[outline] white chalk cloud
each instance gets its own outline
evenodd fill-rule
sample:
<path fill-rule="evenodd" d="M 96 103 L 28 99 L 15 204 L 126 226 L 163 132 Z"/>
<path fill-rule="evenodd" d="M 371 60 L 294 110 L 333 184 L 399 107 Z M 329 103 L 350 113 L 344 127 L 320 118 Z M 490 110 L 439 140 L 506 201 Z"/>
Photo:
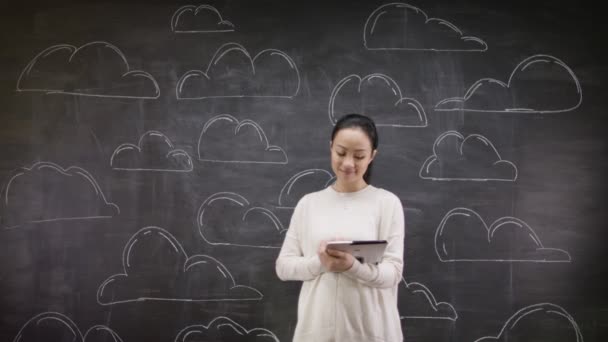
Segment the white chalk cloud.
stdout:
<path fill-rule="evenodd" d="M 528 306 L 521 309 L 511 316 L 497 335 L 493 336 L 485 336 L 476 340 L 475 342 L 505 342 L 528 341 L 576 342 L 584 342 L 579 326 L 571 315 L 563 308 L 557 305 L 549 303 L 541 303 Z"/>
<path fill-rule="evenodd" d="M 229 21 L 223 19 L 221 14 L 215 7 L 208 5 L 203 5 L 197 6 L 191 5 L 187 5 L 181 7 L 175 11 L 171 19 L 171 30 L 175 33 L 216 33 L 233 32 L 235 29 L 234 25 Z"/>
<path fill-rule="evenodd" d="M 447 131 L 439 136 L 433 144 L 433 154 L 426 159 L 419 172 L 419 176 L 423 179 L 446 181 L 458 180 L 463 181 L 516 181 L 518 173 L 517 168 L 512 162 L 503 159 L 489 139 L 479 134 L 472 134 L 465 137 L 457 131 Z"/>
<path fill-rule="evenodd" d="M 198 144 L 198 150 L 199 160 L 207 162 L 246 163 L 279 164 L 287 164 L 288 160 L 287 156 L 282 148 L 274 145 L 270 145 L 265 133 L 261 126 L 254 121 L 248 119 L 240 121 L 232 116 L 225 114 L 214 117 L 206 122 L 200 134 Z"/>
<path fill-rule="evenodd" d="M 176 88 L 176 96 L 178 100 L 189 100 L 213 98 L 265 97 L 278 98 L 293 98 L 299 93 L 300 79 L 298 68 L 292 58 L 285 52 L 275 49 L 266 49 L 253 56 L 241 45 L 237 43 L 226 43 L 217 50 L 205 71 L 197 70 L 191 70 L 182 75 L 178 81 Z"/>
<path fill-rule="evenodd" d="M 535 55 L 525 59 L 517 65 L 506 82 L 491 78 L 482 78 L 470 86 L 463 97 L 453 97 L 442 100 L 435 105 L 435 111 L 456 111 L 479 112 L 512 113 L 556 113 L 572 111 L 580 106 L 583 98 L 581 86 L 574 72 L 562 61 L 550 55 Z"/>
<path fill-rule="evenodd" d="M 478 213 L 468 208 L 454 208 L 445 215 L 437 229 L 435 237 L 435 250 L 440 262 L 534 262 L 538 263 L 545 262 L 570 262 L 571 258 L 568 252 L 560 249 L 545 247 L 536 233 L 526 222 L 514 217 L 501 217 L 488 226 Z"/>
<path fill-rule="evenodd" d="M 214 245 L 230 245 L 242 247 L 273 248 L 280 248 L 283 241 L 286 230 L 273 212 L 267 208 L 252 206 L 249 201 L 239 194 L 228 192 L 221 192 L 212 195 L 206 199 L 200 207 L 197 214 L 197 222 L 199 231 L 203 239 L 208 243 Z"/>
<path fill-rule="evenodd" d="M 39 223 L 57 221 L 95 219 L 106 219 L 118 215 L 120 211 L 117 205 L 107 201 L 103 192 L 94 177 L 87 170 L 74 166 L 64 168 L 57 164 L 50 162 L 36 162 L 32 166 L 20 168 L 14 171 L 2 189 L 0 205 L 0 226 L 6 228 L 16 228 L 28 223 Z"/>
<path fill-rule="evenodd" d="M 66 44 L 54 45 L 42 51 L 31 60 L 22 72 L 17 82 L 16 91 L 21 92 L 40 92 L 50 94 L 62 94 L 97 97 L 155 99 L 161 95 L 157 82 L 149 73 L 138 70 L 131 70 L 126 57 L 117 47 L 109 43 L 101 41 L 94 41 L 78 47 Z"/>
<path fill-rule="evenodd" d="M 110 165 L 114 170 L 143 171 L 190 172 L 193 168 L 192 160 L 188 153 L 181 149 L 175 149 L 169 138 L 160 132 L 156 131 L 147 131 L 140 138 L 137 145 L 129 143 L 125 143 L 118 146 L 113 153 L 110 159 Z"/>
<path fill-rule="evenodd" d="M 405 127 L 426 127 L 428 123 L 426 114 L 423 107 L 416 99 L 404 97 L 400 88 L 394 80 L 385 74 L 376 73 L 361 77 L 355 74 L 347 76 L 339 82 L 332 91 L 329 103 L 329 120 L 334 125 L 341 116 L 350 113 L 361 113 L 369 116 L 375 121 L 376 126 Z"/>
<path fill-rule="evenodd" d="M 33 317 L 24 324 L 13 340 L 13 342 L 26 342 L 53 341 L 90 342 L 122 342 L 122 339 L 111 329 L 103 325 L 97 325 L 92 327 L 83 334 L 73 321 L 65 315 L 55 312 L 43 312 Z"/>
<path fill-rule="evenodd" d="M 215 318 L 206 325 L 191 325 L 181 330 L 176 337 L 175 342 L 215 341 L 251 342 L 279 342 L 279 340 L 272 331 L 262 328 L 247 329 L 230 318 L 224 316 L 220 316 Z"/>
<path fill-rule="evenodd" d="M 370 50 L 405 50 L 450 51 L 487 51 L 487 44 L 479 38 L 471 36 L 464 36 L 461 30 L 455 25 L 443 19 L 435 18 L 430 18 L 421 9 L 405 3 L 389 3 L 379 7 L 371 13 L 365 23 L 363 37 L 364 46 Z"/>
<path fill-rule="evenodd" d="M 152 226 L 143 228 L 136 233 L 127 243 L 123 251 L 123 273 L 115 274 L 106 279 L 100 286 L 97 293 L 97 302 L 102 305 L 110 305 L 138 301 L 173 301 L 192 302 L 225 301 L 260 300 L 263 296 L 259 291 L 251 287 L 236 284 L 234 279 L 230 272 L 219 260 L 207 255 L 200 255 L 188 256 L 179 242 L 167 231 L 161 228 Z"/>
<path fill-rule="evenodd" d="M 308 169 L 299 172 L 292 176 L 285 184 L 282 188 L 278 198 L 278 207 L 285 209 L 294 209 L 298 201 L 307 193 L 324 189 L 335 181 L 335 176 L 327 170 L 321 169 Z"/>
<path fill-rule="evenodd" d="M 398 297 L 399 310 L 401 315 L 401 319 L 434 319 L 456 321 L 458 318 L 458 314 L 452 304 L 445 302 L 438 302 L 430 290 L 423 284 L 416 282 L 406 282 L 403 278 L 399 285 Z"/>

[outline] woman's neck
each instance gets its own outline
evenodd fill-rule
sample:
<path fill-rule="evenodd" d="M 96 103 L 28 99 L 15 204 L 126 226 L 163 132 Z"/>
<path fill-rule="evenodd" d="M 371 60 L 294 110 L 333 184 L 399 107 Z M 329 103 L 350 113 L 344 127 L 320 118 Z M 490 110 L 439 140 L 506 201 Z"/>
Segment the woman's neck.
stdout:
<path fill-rule="evenodd" d="M 343 184 L 337 181 L 331 186 L 338 192 L 342 192 L 346 193 L 351 192 L 355 192 L 363 189 L 368 185 L 365 181 L 361 180 L 362 181 L 355 183 L 357 184 Z"/>

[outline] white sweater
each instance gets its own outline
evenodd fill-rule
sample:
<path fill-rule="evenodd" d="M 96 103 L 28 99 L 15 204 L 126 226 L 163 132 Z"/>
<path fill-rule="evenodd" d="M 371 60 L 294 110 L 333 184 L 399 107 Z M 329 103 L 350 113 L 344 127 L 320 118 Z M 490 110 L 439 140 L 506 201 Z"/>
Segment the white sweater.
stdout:
<path fill-rule="evenodd" d="M 403 340 L 397 304 L 398 283 L 402 278 L 404 234 L 404 217 L 401 202 L 395 195 L 385 190 L 368 185 L 360 191 L 348 193 L 337 192 L 331 187 L 304 196 L 297 205 L 276 264 L 277 275 L 282 280 L 296 280 L 303 281 L 298 303 L 298 319 L 293 342 L 381 342 L 398 342 Z M 362 240 L 383 239 L 389 241 L 382 262 L 377 265 L 363 264 L 356 260 L 350 269 L 342 273 L 325 272 L 316 251 L 321 240 Z"/>

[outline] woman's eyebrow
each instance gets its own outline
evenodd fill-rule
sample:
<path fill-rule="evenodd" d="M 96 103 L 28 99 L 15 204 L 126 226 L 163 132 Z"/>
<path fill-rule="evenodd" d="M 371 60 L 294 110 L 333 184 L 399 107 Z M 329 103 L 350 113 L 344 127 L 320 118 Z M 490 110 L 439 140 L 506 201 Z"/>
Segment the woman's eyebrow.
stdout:
<path fill-rule="evenodd" d="M 355 152 L 364 152 L 368 150 L 365 148 L 360 148 L 358 149 L 354 149 Z M 342 145 L 338 144 L 337 145 L 337 146 L 343 149 L 348 150 L 349 150 L 348 148 Z"/>

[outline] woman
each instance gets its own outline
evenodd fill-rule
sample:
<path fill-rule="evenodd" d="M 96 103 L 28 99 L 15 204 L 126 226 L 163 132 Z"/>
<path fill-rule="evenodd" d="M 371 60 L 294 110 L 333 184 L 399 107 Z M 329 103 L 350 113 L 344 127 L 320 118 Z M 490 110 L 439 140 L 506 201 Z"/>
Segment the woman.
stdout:
<path fill-rule="evenodd" d="M 334 184 L 320 191 L 308 194 L 298 202 L 276 264 L 277 275 L 282 280 L 296 280 L 303 281 L 298 304 L 298 320 L 293 341 L 327 342 L 332 341 L 398 342 L 403 340 L 397 304 L 397 287 L 402 277 L 403 261 L 404 227 L 403 209 L 400 200 L 392 193 L 370 185 L 371 164 L 377 152 L 378 138 L 374 122 L 368 117 L 357 114 L 349 114 L 339 119 L 333 130 L 330 143 L 332 169 L 336 177 Z M 376 265 L 361 263 L 350 254 L 326 248 L 326 242 L 332 240 L 376 240 L 387 240 L 388 244 L 382 261 Z"/>

